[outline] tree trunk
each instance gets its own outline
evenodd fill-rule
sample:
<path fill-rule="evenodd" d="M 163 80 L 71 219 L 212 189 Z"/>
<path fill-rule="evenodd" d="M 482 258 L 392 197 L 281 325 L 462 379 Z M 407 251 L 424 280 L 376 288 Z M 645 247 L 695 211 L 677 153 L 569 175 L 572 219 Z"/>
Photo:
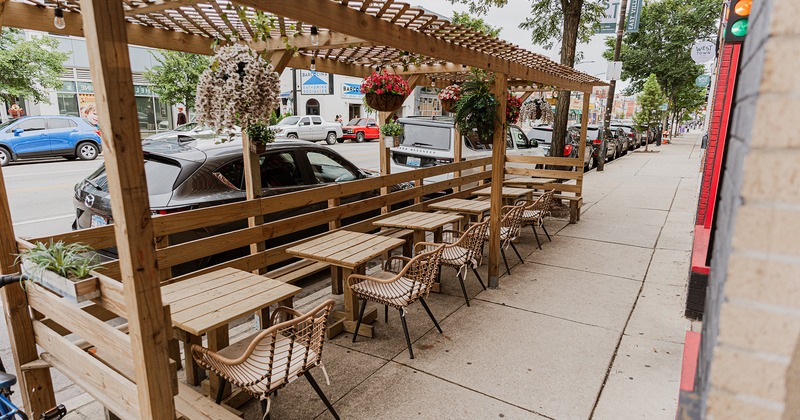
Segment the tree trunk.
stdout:
<path fill-rule="evenodd" d="M 562 0 L 561 2 L 564 15 L 564 21 L 562 35 L 562 43 L 560 53 L 560 64 L 571 67 L 574 67 L 578 31 L 583 3 L 584 0 Z M 550 155 L 554 157 L 563 157 L 563 153 L 568 121 L 570 101 L 570 91 L 559 91 L 554 119 Z"/>

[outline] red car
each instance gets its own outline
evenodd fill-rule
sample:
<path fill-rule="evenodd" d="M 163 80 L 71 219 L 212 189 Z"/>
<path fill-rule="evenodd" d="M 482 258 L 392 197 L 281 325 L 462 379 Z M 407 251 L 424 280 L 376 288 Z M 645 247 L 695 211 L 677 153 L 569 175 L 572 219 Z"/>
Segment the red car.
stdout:
<path fill-rule="evenodd" d="M 360 143 L 366 141 L 379 138 L 379 127 L 374 118 L 354 118 L 346 125 L 342 127 L 343 137 L 337 140 L 341 143 L 346 139 L 350 139 Z"/>

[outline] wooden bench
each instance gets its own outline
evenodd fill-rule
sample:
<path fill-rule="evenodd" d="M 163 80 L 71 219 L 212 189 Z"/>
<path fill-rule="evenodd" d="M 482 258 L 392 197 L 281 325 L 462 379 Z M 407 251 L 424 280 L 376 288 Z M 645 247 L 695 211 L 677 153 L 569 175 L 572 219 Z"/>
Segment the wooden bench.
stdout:
<path fill-rule="evenodd" d="M 328 269 L 331 265 L 306 259 L 301 259 L 301 260 L 294 262 L 266 273 L 265 276 L 279 281 L 291 284 L 306 277 Z"/>
<path fill-rule="evenodd" d="M 552 197 L 557 200 L 564 200 L 569 201 L 570 210 L 570 214 L 569 223 L 574 224 L 580 220 L 580 209 L 583 203 L 583 198 L 578 196 L 572 196 L 560 194 L 556 194 Z M 545 192 L 537 192 L 533 193 L 534 198 L 540 196 Z"/>
<path fill-rule="evenodd" d="M 211 398 L 205 396 L 184 383 L 179 383 L 179 393 L 174 399 L 175 408 L 181 418 L 189 419 L 222 420 L 241 420 L 240 416 L 221 405 L 217 405 Z"/>

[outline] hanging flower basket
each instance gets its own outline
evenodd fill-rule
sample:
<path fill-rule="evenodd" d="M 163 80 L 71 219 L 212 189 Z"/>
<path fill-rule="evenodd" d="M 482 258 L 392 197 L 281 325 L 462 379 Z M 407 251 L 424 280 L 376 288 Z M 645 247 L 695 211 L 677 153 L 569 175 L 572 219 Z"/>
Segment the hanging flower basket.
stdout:
<path fill-rule="evenodd" d="M 405 100 L 405 96 L 390 94 L 367 93 L 365 96 L 367 104 L 372 108 L 378 111 L 389 112 L 399 109 L 403 104 Z"/>
<path fill-rule="evenodd" d="M 388 112 L 396 110 L 400 108 L 411 90 L 406 80 L 400 76 L 383 71 L 381 72 L 374 72 L 362 82 L 360 90 L 365 96 L 365 100 L 368 106 L 378 111 Z"/>
<path fill-rule="evenodd" d="M 264 121 L 268 121 L 270 112 L 279 106 L 280 81 L 277 73 L 273 71 L 273 67 L 257 53 L 248 46 L 240 44 L 232 44 L 220 48 L 214 57 L 210 67 L 201 75 L 197 90 L 197 121 L 213 127 L 216 131 L 232 130 L 237 126 L 246 127 Z"/>
<path fill-rule="evenodd" d="M 457 101 L 452 99 L 448 99 L 444 100 L 441 100 L 442 108 L 443 111 L 447 112 L 451 112 L 453 109 L 453 107 Z"/>
<path fill-rule="evenodd" d="M 438 95 L 442 105 L 442 109 L 446 112 L 451 112 L 456 103 L 461 97 L 461 89 L 459 85 L 450 85 L 441 90 Z"/>
<path fill-rule="evenodd" d="M 518 122 L 520 115 L 520 110 L 522 106 L 522 102 L 520 98 L 513 95 L 514 94 L 509 94 L 507 99 L 506 114 L 506 122 L 509 124 L 515 124 Z"/>

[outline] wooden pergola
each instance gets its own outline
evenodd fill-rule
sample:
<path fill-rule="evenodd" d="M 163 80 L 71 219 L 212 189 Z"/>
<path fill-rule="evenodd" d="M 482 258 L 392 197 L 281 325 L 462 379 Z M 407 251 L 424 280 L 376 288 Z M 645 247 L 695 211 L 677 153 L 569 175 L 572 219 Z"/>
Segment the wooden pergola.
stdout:
<path fill-rule="evenodd" d="M 77 383 L 122 417 L 161 419 L 173 417 L 176 407 L 170 387 L 170 368 L 167 346 L 171 327 L 162 304 L 157 250 L 144 173 L 141 145 L 128 50 L 128 44 L 210 55 L 212 41 L 236 38 L 258 50 L 268 50 L 277 72 L 289 67 L 309 69 L 313 58 L 318 71 L 366 78 L 377 67 L 406 76 L 412 85 L 433 84 L 442 87 L 462 79 L 468 67 L 496 73 L 494 93 L 502 98 L 510 88 L 526 97 L 539 86 L 584 92 L 581 136 L 584 140 L 591 89 L 604 82 L 556 63 L 543 56 L 448 21 L 425 10 L 396 1 L 303 0 L 59 0 L 67 26 L 61 31 L 53 27 L 54 3 L 46 0 L 0 1 L 0 25 L 86 37 L 102 135 L 114 218 L 113 233 L 119 256 L 119 273 L 123 294 L 118 303 L 124 306 L 128 321 L 129 350 L 135 381 L 135 396 L 124 394 L 132 390 L 103 382 L 102 373 L 89 372 Z M 29 309 L 25 290 L 8 286 L 1 291 L 26 412 L 37 415 L 56 403 L 47 363 L 41 363 L 34 326 L 41 315 Z M 496 286 L 499 274 L 501 190 L 505 172 L 505 100 L 500 103 L 493 145 L 491 201 L 489 263 L 490 285 Z M 4 181 L 0 173 L 0 273 L 18 273 L 13 259 L 19 248 L 14 236 Z M 261 190 L 258 159 L 244 147 L 248 200 L 258 200 Z M 257 31 L 252 25 L 257 14 L 274 23 L 266 40 L 252 40 Z M 534 158 L 521 163 L 582 166 L 578 159 Z M 389 152 L 381 140 L 381 170 L 386 176 L 389 172 Z M 264 223 L 263 216 L 249 216 L 250 227 Z M 264 242 L 251 244 L 251 253 L 263 252 Z M 519 169 L 510 173 L 535 174 L 535 170 Z M 585 152 L 585 140 L 580 145 L 581 163 Z M 580 192 L 581 170 L 570 179 L 577 179 Z M 312 42 L 312 26 L 320 39 Z M 328 205 L 336 205 L 339 198 L 331 198 Z"/>

